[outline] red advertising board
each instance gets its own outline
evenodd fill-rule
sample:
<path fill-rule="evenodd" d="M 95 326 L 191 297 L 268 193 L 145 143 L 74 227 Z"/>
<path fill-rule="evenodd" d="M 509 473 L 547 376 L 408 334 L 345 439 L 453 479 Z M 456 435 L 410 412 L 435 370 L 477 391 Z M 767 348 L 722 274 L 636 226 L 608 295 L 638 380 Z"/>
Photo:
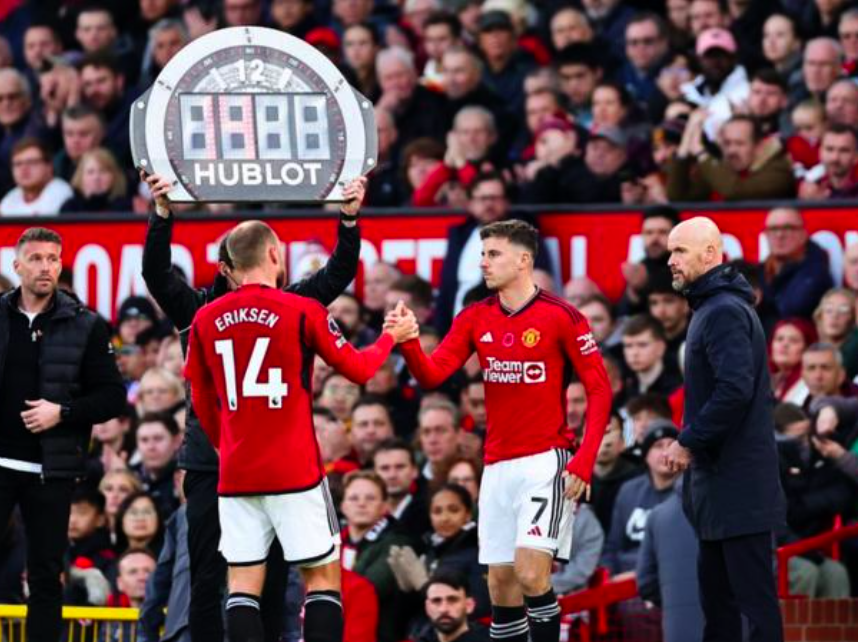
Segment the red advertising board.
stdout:
<path fill-rule="evenodd" d="M 64 238 L 63 262 L 73 271 L 75 288 L 81 299 L 111 318 L 125 296 L 146 292 L 140 269 L 147 222 L 142 218 L 114 218 L 73 222 L 66 219 L 0 220 L 0 273 L 13 277 L 14 243 L 24 229 L 36 223 L 57 230 Z M 594 279 L 613 298 L 622 292 L 621 263 L 641 257 L 640 216 L 637 212 L 541 213 L 538 220 L 562 280 L 585 275 Z M 361 222 L 363 243 L 361 256 L 363 269 L 380 260 L 395 264 L 406 273 L 416 272 L 437 284 L 446 247 L 447 228 L 463 220 L 461 215 L 427 215 L 418 212 L 395 217 L 366 215 Z M 214 275 L 216 250 L 221 235 L 237 223 L 237 219 L 187 218 L 176 222 L 173 241 L 173 259 L 196 285 L 210 283 Z M 321 265 L 336 240 L 335 218 L 312 216 L 301 217 L 267 218 L 285 244 L 291 280 Z M 765 209 L 736 209 L 707 212 L 725 233 L 725 250 L 730 257 L 759 261 L 768 252 L 763 233 Z M 839 274 L 844 246 L 858 241 L 858 211 L 844 208 L 805 210 L 806 224 L 814 239 L 828 251 L 834 272 Z M 362 280 L 360 274 L 355 288 L 360 292 Z"/>

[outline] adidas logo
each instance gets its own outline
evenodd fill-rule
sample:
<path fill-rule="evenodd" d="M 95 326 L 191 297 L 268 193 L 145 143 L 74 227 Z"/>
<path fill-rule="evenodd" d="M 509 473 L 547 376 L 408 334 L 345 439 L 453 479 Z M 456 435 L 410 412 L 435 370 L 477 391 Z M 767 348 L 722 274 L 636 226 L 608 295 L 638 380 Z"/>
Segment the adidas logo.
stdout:
<path fill-rule="evenodd" d="M 536 525 L 528 531 L 528 535 L 540 537 L 542 536 L 541 530 L 538 525 Z"/>
<path fill-rule="evenodd" d="M 482 343 L 493 343 L 493 338 L 491 332 L 487 332 L 478 340 Z"/>

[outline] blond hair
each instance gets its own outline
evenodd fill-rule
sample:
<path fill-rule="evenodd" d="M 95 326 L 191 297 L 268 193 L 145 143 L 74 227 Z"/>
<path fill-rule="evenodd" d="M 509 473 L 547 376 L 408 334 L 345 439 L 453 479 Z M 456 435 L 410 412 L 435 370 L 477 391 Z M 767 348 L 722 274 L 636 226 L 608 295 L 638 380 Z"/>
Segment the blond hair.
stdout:
<path fill-rule="evenodd" d="M 102 168 L 108 170 L 111 174 L 113 178 L 112 185 L 109 194 L 110 199 L 115 199 L 120 198 L 126 195 L 127 185 L 127 181 L 116 160 L 112 153 L 108 150 L 102 147 L 85 152 L 82 156 L 78 163 L 76 170 L 71 180 L 71 184 L 78 192 L 83 193 L 83 179 L 85 164 L 92 161 L 100 164 Z"/>

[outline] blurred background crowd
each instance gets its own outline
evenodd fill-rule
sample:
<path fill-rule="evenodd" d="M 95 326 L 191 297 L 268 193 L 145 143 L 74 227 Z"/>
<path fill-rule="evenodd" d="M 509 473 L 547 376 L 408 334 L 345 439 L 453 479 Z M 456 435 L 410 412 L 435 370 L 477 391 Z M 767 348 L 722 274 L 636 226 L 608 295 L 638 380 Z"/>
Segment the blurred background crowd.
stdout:
<path fill-rule="evenodd" d="M 364 205 L 383 207 L 447 207 L 468 212 L 465 222 L 450 229 L 440 288 L 380 261 L 365 272 L 363 299 L 344 293 L 329 308 L 351 342 L 363 347 L 379 334 L 384 312 L 403 299 L 420 319 L 424 349 L 433 350 L 462 306 L 485 295 L 470 238 L 480 225 L 519 214 L 514 205 L 612 203 L 642 206 L 643 261 L 622 265 L 626 286 L 621 300 L 609 300 L 589 278 L 575 278 L 561 287 L 542 253 L 540 286 L 560 292 L 589 319 L 610 375 L 616 405 L 596 465 L 593 497 L 578 510 L 572 561 L 555 569 L 554 588 L 561 594 L 586 587 L 598 566 L 616 577 L 636 575 L 643 599 L 665 603 L 667 578 L 678 577 L 694 592 L 694 540 L 679 511 L 678 479 L 665 468 L 660 455 L 682 427 L 683 346 L 691 310 L 672 288 L 667 262 L 667 236 L 679 217 L 667 202 L 843 199 L 858 195 L 858 7 L 842 0 L 583 0 L 579 2 L 499 0 L 221 0 L 146 0 L 92 4 L 66 0 L 3 3 L 0 31 L 0 216 L 52 216 L 73 213 L 150 212 L 151 200 L 131 168 L 128 135 L 129 106 L 185 42 L 222 26 L 266 25 L 303 38 L 323 51 L 376 106 L 381 158 Z M 361 612 L 376 613 L 377 640 L 438 639 L 420 592 L 432 572 L 453 569 L 466 577 L 477 620 L 490 614 L 484 570 L 477 562 L 476 522 L 486 410 L 480 366 L 475 359 L 438 391 L 422 391 L 395 355 L 365 387 L 356 386 L 317 361 L 313 380 L 315 428 L 345 530 L 343 561 L 363 587 Z M 177 454 L 183 438 L 186 393 L 179 336 L 150 299 L 134 296 L 122 303 L 115 326 L 116 355 L 129 394 L 124 415 L 94 428 L 88 477 L 73 499 L 66 581 L 67 604 L 144 607 L 139 639 L 157 639 L 165 603 L 180 610 L 188 576 Z M 832 273 L 826 252 L 809 237 L 800 209 L 778 206 L 769 210 L 763 230 L 770 252 L 763 264 L 735 263 L 755 288 L 758 312 L 768 333 L 782 479 L 789 503 L 788 527 L 778 535 L 781 545 L 826 531 L 838 520 L 855 520 L 858 495 L 858 244 L 846 248 L 843 273 Z M 790 562 L 790 579 L 794 592 L 823 597 L 848 596 L 856 586 L 856 550 L 845 543 L 841 562 L 816 552 Z M 0 603 L 22 603 L 26 594 L 24 537 L 17 517 L 0 534 Z M 571 383 L 566 397 L 569 428 L 579 439 L 587 404 L 582 385 Z M 635 617 L 645 622 L 647 607 L 642 600 Z"/>

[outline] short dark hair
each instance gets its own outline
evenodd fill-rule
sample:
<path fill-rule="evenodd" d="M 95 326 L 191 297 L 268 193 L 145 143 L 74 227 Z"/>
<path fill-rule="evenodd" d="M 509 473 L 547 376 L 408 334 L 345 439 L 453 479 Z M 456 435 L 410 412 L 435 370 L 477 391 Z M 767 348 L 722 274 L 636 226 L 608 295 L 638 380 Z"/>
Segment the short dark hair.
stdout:
<path fill-rule="evenodd" d="M 371 393 L 367 393 L 360 396 L 352 408 L 352 414 L 359 408 L 363 406 L 372 406 L 379 405 L 383 407 L 387 413 L 389 418 L 391 415 L 386 399 L 382 395 Z"/>
<path fill-rule="evenodd" d="M 88 53 L 79 61 L 78 68 L 81 72 L 85 67 L 91 67 L 107 69 L 117 76 L 124 76 L 125 73 L 120 61 L 115 55 L 108 51 L 99 50 Z"/>
<path fill-rule="evenodd" d="M 634 100 L 632 96 L 623 84 L 610 80 L 602 80 L 595 86 L 594 91 L 601 88 L 607 88 L 615 91 L 622 107 L 628 110 L 634 106 Z"/>
<path fill-rule="evenodd" d="M 180 428 L 174 416 L 167 412 L 147 412 L 137 421 L 137 427 L 147 423 L 159 423 L 163 425 L 171 435 L 175 437 L 180 434 Z"/>
<path fill-rule="evenodd" d="M 848 124 L 835 122 L 827 125 L 822 135 L 822 139 L 828 134 L 841 135 L 846 134 L 851 135 L 857 146 L 858 146 L 858 130 Z"/>
<path fill-rule="evenodd" d="M 559 70 L 561 67 L 572 65 L 582 65 L 587 67 L 592 70 L 603 69 L 604 65 L 599 52 L 591 43 L 574 43 L 568 45 L 558 52 L 554 62 L 554 67 Z"/>
<path fill-rule="evenodd" d="M 644 293 L 647 299 L 650 295 L 657 294 L 666 294 L 681 298 L 682 294 L 674 289 L 673 284 L 673 279 L 669 270 L 666 266 L 663 268 L 658 268 L 652 271 L 648 276 L 646 285 L 644 289 Z"/>
<path fill-rule="evenodd" d="M 332 411 L 328 408 L 321 406 L 315 403 L 312 408 L 312 415 L 315 416 L 317 415 L 322 416 L 331 421 L 336 421 L 336 417 Z"/>
<path fill-rule="evenodd" d="M 643 212 L 643 221 L 653 218 L 662 218 L 670 221 L 675 226 L 681 222 L 680 212 L 675 208 L 669 205 L 655 205 L 646 208 Z"/>
<path fill-rule="evenodd" d="M 106 501 L 105 496 L 94 486 L 88 483 L 81 483 L 75 489 L 72 495 L 71 504 L 87 504 L 93 507 L 100 514 L 104 514 Z"/>
<path fill-rule="evenodd" d="M 488 288 L 482 279 L 479 284 L 476 285 L 467 291 L 463 299 L 463 308 L 483 300 L 493 295 L 493 291 Z"/>
<path fill-rule="evenodd" d="M 85 13 L 106 13 L 110 18 L 112 22 L 116 25 L 116 19 L 112 11 L 104 4 L 97 2 L 88 2 L 83 4 L 78 10 L 76 18 Z"/>
<path fill-rule="evenodd" d="M 446 25 L 449 27 L 451 34 L 455 39 L 461 37 L 462 27 L 461 22 L 457 16 L 444 10 L 438 10 L 429 14 L 424 23 L 423 27 L 424 33 L 428 27 L 436 25 Z"/>
<path fill-rule="evenodd" d="M 394 437 L 381 441 L 373 453 L 373 463 L 377 455 L 382 452 L 401 451 L 408 453 L 409 458 L 411 465 L 416 465 L 416 461 L 414 451 L 410 445 L 404 440 L 398 437 Z"/>
<path fill-rule="evenodd" d="M 669 402 L 666 396 L 656 393 L 644 393 L 630 399 L 626 404 L 626 410 L 630 416 L 643 411 L 649 411 L 661 418 L 672 419 L 672 410 Z"/>
<path fill-rule="evenodd" d="M 62 237 L 56 232 L 47 228 L 37 227 L 33 227 L 25 230 L 20 236 L 16 243 L 16 251 L 20 251 L 23 246 L 29 242 L 42 242 L 53 243 L 62 246 Z"/>
<path fill-rule="evenodd" d="M 457 496 L 462 503 L 469 512 L 473 513 L 473 499 L 469 491 L 459 484 L 449 483 L 443 483 L 443 484 L 434 489 L 430 495 L 429 500 L 430 506 L 433 499 L 439 494 L 443 492 L 450 492 Z"/>
<path fill-rule="evenodd" d="M 736 259 L 729 262 L 729 266 L 744 277 L 753 288 L 759 288 L 761 284 L 758 264 L 742 259 Z"/>
<path fill-rule="evenodd" d="M 606 309 L 611 317 L 612 320 L 615 319 L 615 314 L 613 305 L 608 297 L 600 293 L 585 296 L 581 301 L 578 307 L 579 309 L 589 304 L 596 303 L 600 305 Z"/>
<path fill-rule="evenodd" d="M 98 120 L 99 124 L 103 127 L 105 125 L 104 118 L 100 111 L 96 110 L 85 103 L 71 106 L 62 111 L 62 119 L 66 119 L 76 121 L 82 120 L 85 118 L 92 117 Z"/>
<path fill-rule="evenodd" d="M 11 150 L 10 158 L 13 158 L 22 152 L 29 149 L 34 148 L 38 149 L 42 156 L 45 162 L 50 162 L 52 155 L 52 151 L 47 142 L 39 138 L 31 136 L 27 136 L 22 138 L 14 144 Z"/>
<path fill-rule="evenodd" d="M 500 238 L 508 240 L 509 242 L 523 247 L 529 252 L 535 261 L 538 254 L 539 246 L 539 233 L 536 228 L 527 222 L 516 219 L 512 219 L 493 222 L 483 227 L 480 231 L 480 237 L 482 241 L 491 238 Z"/>
<path fill-rule="evenodd" d="M 455 568 L 448 566 L 441 566 L 431 575 L 423 588 L 424 596 L 432 585 L 441 584 L 458 591 L 460 590 L 465 592 L 466 596 L 471 597 L 471 592 L 469 583 L 465 574 Z"/>
<path fill-rule="evenodd" d="M 627 337 L 636 336 L 649 331 L 657 340 L 667 343 L 667 340 L 663 326 L 657 319 L 647 314 L 639 314 L 630 318 L 623 327 L 622 336 Z"/>
<path fill-rule="evenodd" d="M 608 426 L 606 428 L 606 434 L 609 430 L 610 426 L 612 422 L 616 421 L 619 427 L 620 432 L 622 433 L 624 429 L 624 420 L 618 409 L 615 407 L 613 405 L 610 411 L 608 422 Z"/>
<path fill-rule="evenodd" d="M 728 14 L 728 8 L 726 0 L 703 0 L 703 1 L 712 3 L 717 5 L 720 13 L 724 14 Z M 692 3 L 696 0 L 691 0 Z"/>
<path fill-rule="evenodd" d="M 505 178 L 500 172 L 494 171 L 484 171 L 477 174 L 468 185 L 466 190 L 468 198 L 472 198 L 477 187 L 483 183 L 488 182 L 500 182 L 503 186 L 504 192 L 504 196 L 508 199 L 510 195 L 509 192 L 509 187 Z"/>
<path fill-rule="evenodd" d="M 374 24 L 364 21 L 348 26 L 343 33 L 352 28 L 358 27 L 363 29 L 369 33 L 374 45 L 380 45 L 382 44 L 378 29 Z"/>
<path fill-rule="evenodd" d="M 141 554 L 145 555 L 157 563 L 157 558 L 155 554 L 148 548 L 131 548 L 123 552 L 118 558 L 116 563 L 117 573 L 120 565 L 126 558 L 132 555 Z"/>
<path fill-rule="evenodd" d="M 789 87 L 786 78 L 782 75 L 773 67 L 763 67 L 755 72 L 752 77 L 752 81 L 755 80 L 767 85 L 776 86 L 781 89 L 784 94 L 788 93 Z"/>
<path fill-rule="evenodd" d="M 659 38 L 664 39 L 668 37 L 668 27 L 667 23 L 663 17 L 656 13 L 651 11 L 642 11 L 633 15 L 631 19 L 627 24 L 626 29 L 629 25 L 647 22 L 651 22 L 655 24 L 658 32 Z"/>
<path fill-rule="evenodd" d="M 431 308 L 434 300 L 432 287 L 429 282 L 417 275 L 404 275 L 391 284 L 388 291 L 394 291 L 405 292 L 411 295 L 414 302 L 426 308 Z"/>

